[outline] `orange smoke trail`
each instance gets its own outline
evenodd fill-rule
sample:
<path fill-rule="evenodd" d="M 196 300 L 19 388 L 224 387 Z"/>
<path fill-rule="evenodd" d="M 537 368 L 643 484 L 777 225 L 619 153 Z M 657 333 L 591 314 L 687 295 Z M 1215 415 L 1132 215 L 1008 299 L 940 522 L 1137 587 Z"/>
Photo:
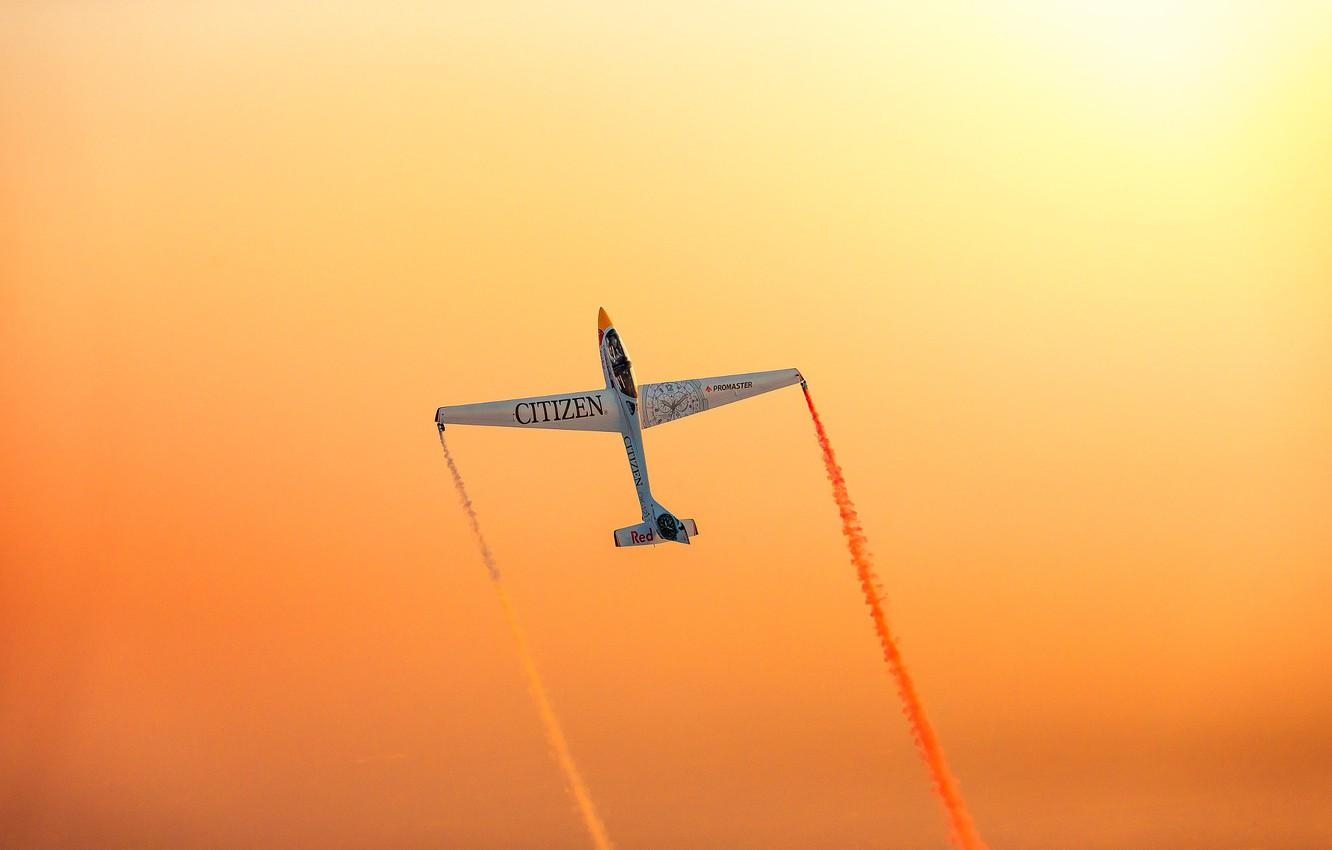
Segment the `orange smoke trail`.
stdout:
<path fill-rule="evenodd" d="M 986 846 L 974 826 L 954 778 L 948 768 L 942 748 L 930 723 L 887 621 L 883 601 L 872 566 L 867 541 L 824 427 L 807 388 L 804 388 L 805 399 L 815 426 L 827 472 L 842 519 L 843 531 L 885 658 L 903 704 L 903 711 L 910 725 L 915 743 L 929 771 L 935 793 L 944 809 L 953 845 L 962 850 L 985 850 Z"/>
<path fill-rule="evenodd" d="M 445 458 L 486 567 L 488 571 L 515 644 L 529 690 L 537 709 L 548 743 L 561 770 L 594 846 L 598 850 L 612 850 L 613 846 L 593 803 L 590 793 L 575 764 L 568 744 L 539 675 L 524 633 L 506 591 L 492 553 L 482 533 L 475 510 L 467 493 L 463 480 L 448 448 L 441 428 L 439 435 Z"/>

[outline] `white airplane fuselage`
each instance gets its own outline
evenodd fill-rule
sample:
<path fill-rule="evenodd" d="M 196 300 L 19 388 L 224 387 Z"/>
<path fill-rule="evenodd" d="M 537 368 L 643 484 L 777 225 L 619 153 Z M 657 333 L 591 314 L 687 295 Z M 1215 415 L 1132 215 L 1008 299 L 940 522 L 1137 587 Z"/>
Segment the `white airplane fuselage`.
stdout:
<path fill-rule="evenodd" d="M 651 491 L 640 422 L 638 390 L 633 378 L 632 367 L 623 343 L 614 327 L 608 325 L 599 328 L 599 351 L 608 394 L 619 407 L 621 427 L 620 431 L 631 475 L 639 503 L 643 529 L 628 528 L 617 531 L 617 541 L 626 536 L 630 545 L 667 540 L 688 543 L 690 534 L 697 533 L 693 520 L 679 520 L 656 501 Z"/>
<path fill-rule="evenodd" d="M 638 420 L 636 394 L 630 395 L 617 386 L 612 370 L 612 365 L 607 355 L 606 344 L 601 345 L 601 359 L 608 392 L 620 408 L 622 425 L 621 434 L 644 522 L 651 519 L 651 506 L 653 502 L 650 486 L 647 465 L 643 449 L 642 430 Z M 632 369 L 627 357 L 621 370 L 627 373 L 632 382 Z"/>

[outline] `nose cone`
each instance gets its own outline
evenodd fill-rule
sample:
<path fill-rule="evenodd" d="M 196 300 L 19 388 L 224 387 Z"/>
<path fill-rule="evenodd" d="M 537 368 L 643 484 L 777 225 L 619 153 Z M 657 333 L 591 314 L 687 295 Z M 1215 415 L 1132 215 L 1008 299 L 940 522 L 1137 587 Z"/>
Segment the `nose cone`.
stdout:
<path fill-rule="evenodd" d="M 599 308 L 598 323 L 598 327 L 599 331 L 604 331 L 612 325 L 611 319 L 603 308 Z"/>

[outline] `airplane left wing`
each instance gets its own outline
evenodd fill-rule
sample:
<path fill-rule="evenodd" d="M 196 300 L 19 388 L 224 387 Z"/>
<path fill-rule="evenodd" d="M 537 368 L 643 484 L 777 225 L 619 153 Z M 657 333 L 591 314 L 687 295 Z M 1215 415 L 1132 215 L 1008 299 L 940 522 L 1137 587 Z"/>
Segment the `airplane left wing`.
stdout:
<path fill-rule="evenodd" d="M 682 380 L 639 385 L 639 418 L 642 429 L 651 427 L 784 387 L 805 382 L 797 368 Z"/>
<path fill-rule="evenodd" d="M 609 390 L 603 388 L 596 390 L 441 407 L 437 409 L 436 422 L 440 428 L 455 424 L 614 432 L 621 431 L 622 419 L 619 406 Z"/>

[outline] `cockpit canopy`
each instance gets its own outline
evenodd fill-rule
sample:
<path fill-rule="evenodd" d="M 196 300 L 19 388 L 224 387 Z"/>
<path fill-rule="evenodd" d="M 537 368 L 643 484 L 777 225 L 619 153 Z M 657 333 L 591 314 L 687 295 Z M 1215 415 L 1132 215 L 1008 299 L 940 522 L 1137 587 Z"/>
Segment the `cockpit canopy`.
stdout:
<path fill-rule="evenodd" d="M 637 393 L 630 362 L 627 358 L 622 358 L 612 364 L 612 371 L 619 390 L 628 397 L 637 398 Z"/>
<path fill-rule="evenodd" d="M 630 362 L 616 331 L 612 329 L 606 333 L 607 355 L 610 361 L 613 380 L 620 392 L 631 398 L 637 398 L 637 393 Z"/>

